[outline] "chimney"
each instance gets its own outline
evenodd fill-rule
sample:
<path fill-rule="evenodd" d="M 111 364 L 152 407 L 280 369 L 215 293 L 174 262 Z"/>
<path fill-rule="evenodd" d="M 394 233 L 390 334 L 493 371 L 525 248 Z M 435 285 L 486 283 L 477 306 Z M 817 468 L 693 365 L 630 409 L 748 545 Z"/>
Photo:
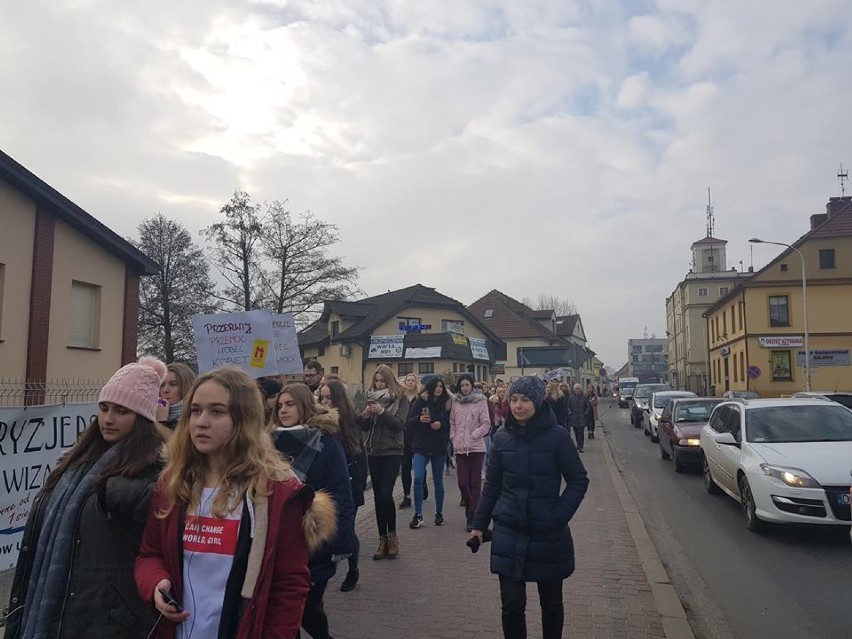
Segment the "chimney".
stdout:
<path fill-rule="evenodd" d="M 811 215 L 810 220 L 810 226 L 811 230 L 812 230 L 824 223 L 828 219 L 829 215 L 827 212 L 822 214 L 815 214 Z"/>
<path fill-rule="evenodd" d="M 826 207 L 826 213 L 828 218 L 841 213 L 852 213 L 852 196 L 845 196 L 841 197 L 830 197 Z"/>

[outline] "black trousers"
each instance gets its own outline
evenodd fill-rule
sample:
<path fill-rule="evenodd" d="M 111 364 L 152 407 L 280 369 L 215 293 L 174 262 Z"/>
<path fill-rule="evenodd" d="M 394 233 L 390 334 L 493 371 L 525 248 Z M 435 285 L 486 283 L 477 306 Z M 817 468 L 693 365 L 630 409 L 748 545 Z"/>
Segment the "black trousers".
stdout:
<path fill-rule="evenodd" d="M 504 639 L 526 639 L 527 635 L 525 609 L 526 611 L 526 581 L 514 581 L 507 577 L 500 575 L 500 585 L 502 616 L 502 623 Z M 563 580 L 552 582 L 537 582 L 542 619 L 542 639 L 561 639 L 564 621 L 564 610 L 562 592 Z"/>
<path fill-rule="evenodd" d="M 323 598 L 328 582 L 328 581 L 317 582 L 312 584 L 307 597 L 303 613 L 302 622 L 302 628 L 314 639 L 329 639 L 329 634 L 328 619 L 324 610 Z M 297 637 L 301 637 L 301 633 L 297 633 Z"/>
<path fill-rule="evenodd" d="M 350 556 L 347 561 L 348 565 L 348 572 L 353 572 L 359 569 L 360 541 L 356 533 L 355 538 L 355 547 L 354 552 Z M 358 506 L 355 506 L 353 520 L 357 520 Z"/>
<path fill-rule="evenodd" d="M 577 449 L 583 448 L 584 443 L 584 439 L 585 427 L 582 425 L 576 426 L 576 425 L 571 427 L 575 435 Z"/>
<path fill-rule="evenodd" d="M 375 506 L 376 520 L 380 537 L 392 532 L 396 532 L 396 507 L 393 497 L 393 491 L 400 468 L 403 456 L 398 454 L 389 456 L 369 456 L 368 461 Z"/>
<path fill-rule="evenodd" d="M 412 468 L 413 454 L 408 446 L 406 447 L 405 452 L 401 461 L 401 478 L 404 496 L 409 497 L 411 496 L 412 481 Z"/>

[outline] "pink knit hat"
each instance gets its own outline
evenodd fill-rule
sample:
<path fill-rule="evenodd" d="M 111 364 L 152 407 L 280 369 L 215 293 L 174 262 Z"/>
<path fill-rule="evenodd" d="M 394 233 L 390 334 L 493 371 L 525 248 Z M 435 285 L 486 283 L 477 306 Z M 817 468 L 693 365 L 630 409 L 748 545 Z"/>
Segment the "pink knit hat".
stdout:
<path fill-rule="evenodd" d="M 113 375 L 100 391 L 98 402 L 111 402 L 124 407 L 150 420 L 155 422 L 158 403 L 160 385 L 167 372 L 166 364 L 154 357 L 141 357 L 137 363 L 132 363 L 124 366 Z"/>

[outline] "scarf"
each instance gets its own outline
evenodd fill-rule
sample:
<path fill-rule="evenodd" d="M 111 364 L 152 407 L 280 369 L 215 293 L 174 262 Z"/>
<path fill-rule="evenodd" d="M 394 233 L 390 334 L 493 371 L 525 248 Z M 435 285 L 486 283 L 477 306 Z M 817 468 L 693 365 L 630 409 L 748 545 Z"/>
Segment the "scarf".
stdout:
<path fill-rule="evenodd" d="M 458 402 L 463 404 L 472 403 L 478 403 L 486 399 L 484 395 L 480 391 L 474 390 L 467 395 L 464 395 L 460 392 L 455 394 L 454 398 Z"/>
<path fill-rule="evenodd" d="M 71 569 L 74 534 L 80 511 L 93 490 L 95 478 L 117 458 L 121 443 L 111 446 L 95 463 L 66 469 L 50 495 L 35 551 L 21 624 L 20 639 L 46 639 L 58 636 L 59 617 L 66 592 L 67 582 Z"/>
<path fill-rule="evenodd" d="M 183 400 L 169 406 L 169 410 L 168 415 L 164 423 L 171 428 L 173 428 L 181 417 L 183 409 Z"/>
<path fill-rule="evenodd" d="M 390 394 L 389 389 L 383 389 L 381 390 L 371 390 L 367 392 L 367 399 L 373 401 L 377 402 L 392 416 L 397 414 L 399 407 L 400 399 L 394 399 Z"/>
<path fill-rule="evenodd" d="M 315 458 L 323 450 L 322 432 L 318 429 L 302 425 L 286 428 L 280 427 L 275 430 L 275 445 L 278 450 L 292 459 L 292 469 L 299 479 L 305 484 L 307 474 Z"/>

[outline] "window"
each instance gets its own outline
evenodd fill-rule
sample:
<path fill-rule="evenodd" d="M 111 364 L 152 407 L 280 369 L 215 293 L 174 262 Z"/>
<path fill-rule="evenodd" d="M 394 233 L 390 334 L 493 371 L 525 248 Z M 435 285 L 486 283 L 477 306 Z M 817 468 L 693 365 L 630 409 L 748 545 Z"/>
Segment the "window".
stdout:
<path fill-rule="evenodd" d="M 94 285 L 76 281 L 72 281 L 69 342 L 68 347 L 94 349 L 98 348 L 99 336 L 100 295 L 101 287 Z"/>
<path fill-rule="evenodd" d="M 434 363 L 428 362 L 424 363 L 418 363 L 419 374 L 423 375 L 424 374 L 430 374 L 434 373 Z"/>
<path fill-rule="evenodd" d="M 721 332 L 719 329 L 719 318 L 718 314 L 714 317 L 715 329 L 717 339 L 721 339 Z"/>
<path fill-rule="evenodd" d="M 324 356 L 325 354 L 325 347 L 323 346 L 319 346 L 318 349 L 318 357 Z"/>
<path fill-rule="evenodd" d="M 784 295 L 780 296 L 769 296 L 769 304 L 770 326 L 789 326 L 788 296 Z"/>
<path fill-rule="evenodd" d="M 788 381 L 792 380 L 790 351 L 787 350 L 783 351 L 771 351 L 770 359 L 772 376 L 772 381 Z"/>
<path fill-rule="evenodd" d="M 780 266 L 780 271 L 783 272 L 788 272 L 788 264 L 786 263 L 781 263 Z"/>
<path fill-rule="evenodd" d="M 728 406 L 728 413 L 726 418 L 724 427 L 725 431 L 731 433 L 737 442 L 741 441 L 741 412 L 738 407 Z"/>
<path fill-rule="evenodd" d="M 740 379 L 744 380 L 745 381 L 746 380 L 746 376 L 744 358 L 744 353 L 740 353 Z"/>
<path fill-rule="evenodd" d="M 698 296 L 701 297 L 707 297 L 708 295 L 708 289 L 706 288 L 699 288 L 698 291 Z"/>
<path fill-rule="evenodd" d="M 738 376 L 738 368 L 737 363 L 738 359 L 738 355 L 735 353 L 733 356 L 733 379 L 734 383 L 739 381 Z"/>
<path fill-rule="evenodd" d="M 736 305 L 732 303 L 731 308 L 731 331 L 733 334 L 736 330 Z"/>
<path fill-rule="evenodd" d="M 707 262 L 712 264 L 713 262 L 714 264 L 714 257 L 712 254 L 708 254 L 707 257 Z"/>
<path fill-rule="evenodd" d="M 723 311 L 722 318 L 722 335 L 723 337 L 727 337 L 727 311 Z"/>
<path fill-rule="evenodd" d="M 338 375 L 339 373 L 339 367 L 337 366 L 334 366 L 330 367 L 330 373 L 333 374 Z"/>
<path fill-rule="evenodd" d="M 420 318 L 402 317 L 398 317 L 398 324 L 400 332 L 407 332 L 405 327 L 412 326 L 420 326 L 421 322 Z"/>
<path fill-rule="evenodd" d="M 2 323 L 3 309 L 4 293 L 5 271 L 5 264 L 0 263 L 0 342 L 3 342 L 2 335 Z"/>
<path fill-rule="evenodd" d="M 492 318 L 493 316 L 494 310 L 492 309 L 486 309 L 484 313 L 484 318 Z"/>
<path fill-rule="evenodd" d="M 729 292 L 729 287 L 720 287 L 719 292 L 720 296 L 724 296 L 728 294 Z"/>
<path fill-rule="evenodd" d="M 820 269 L 831 269 L 835 268 L 835 253 L 834 249 L 823 249 L 819 251 L 819 257 Z"/>
<path fill-rule="evenodd" d="M 740 307 L 739 320 L 738 327 L 741 332 L 743 329 L 743 317 L 745 310 L 745 306 L 744 302 L 739 303 Z"/>
<path fill-rule="evenodd" d="M 339 321 L 336 320 L 331 322 L 331 334 L 332 338 L 337 336 L 339 332 L 339 329 L 340 325 Z"/>
<path fill-rule="evenodd" d="M 632 347 L 632 352 L 635 353 L 641 353 L 642 351 L 642 346 L 640 345 L 636 345 Z"/>
<path fill-rule="evenodd" d="M 398 363 L 398 372 L 399 376 L 404 376 L 414 372 L 414 366 L 413 362 L 408 362 L 404 363 Z"/>

